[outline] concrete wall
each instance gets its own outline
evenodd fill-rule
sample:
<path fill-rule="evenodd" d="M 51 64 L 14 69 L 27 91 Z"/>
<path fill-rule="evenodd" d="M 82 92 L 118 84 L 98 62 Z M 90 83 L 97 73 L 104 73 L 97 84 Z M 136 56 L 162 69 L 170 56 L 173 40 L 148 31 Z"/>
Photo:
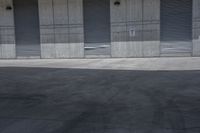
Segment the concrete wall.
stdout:
<path fill-rule="evenodd" d="M 117 6 L 113 3 L 117 0 L 111 0 L 111 27 L 112 53 L 112 57 L 155 57 L 160 55 L 160 4 L 160 0 L 121 0 L 121 5 Z M 130 33 L 130 29 L 135 30 L 135 36 L 131 35 Z"/>
<path fill-rule="evenodd" d="M 13 5 L 12 0 L 0 0 L 0 58 L 6 58 L 4 59 L 11 58 L 15 58 L 16 54 L 15 49 L 15 37 L 14 26 L 14 22 L 13 9 L 11 10 L 6 10 L 6 7 L 9 6 L 13 7 Z"/>
<path fill-rule="evenodd" d="M 82 0 L 39 0 L 39 9 L 41 36 L 41 54 L 42 58 L 79 58 L 84 57 L 83 25 Z"/>
<path fill-rule="evenodd" d="M 112 57 L 156 57 L 160 56 L 160 0 L 120 0 L 121 5 L 117 6 L 113 3 L 117 0 L 110 0 L 111 22 L 111 53 Z M 82 0 L 38 0 L 39 6 L 40 27 L 41 47 L 41 58 L 84 58 L 84 40 L 83 17 L 83 4 Z M 0 0 L 0 58 L 16 58 L 15 43 L 14 18 L 13 14 L 13 10 L 6 10 L 6 6 L 12 6 L 12 0 Z M 200 56 L 200 0 L 193 0 L 193 56 Z M 130 29 L 135 32 L 135 36 L 130 35 Z"/>
<path fill-rule="evenodd" d="M 200 0 L 193 0 L 193 56 L 200 56 Z"/>

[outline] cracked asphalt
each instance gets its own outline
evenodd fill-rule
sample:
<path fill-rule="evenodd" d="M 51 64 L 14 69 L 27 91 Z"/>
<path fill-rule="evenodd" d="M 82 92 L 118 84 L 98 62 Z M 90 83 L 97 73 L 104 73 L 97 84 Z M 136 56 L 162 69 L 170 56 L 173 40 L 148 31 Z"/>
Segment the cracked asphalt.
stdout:
<path fill-rule="evenodd" d="M 73 69 L 66 68 L 14 67 L 0 67 L 0 133 L 200 133 L 200 71 L 196 70 L 171 71 L 117 70 Z"/>

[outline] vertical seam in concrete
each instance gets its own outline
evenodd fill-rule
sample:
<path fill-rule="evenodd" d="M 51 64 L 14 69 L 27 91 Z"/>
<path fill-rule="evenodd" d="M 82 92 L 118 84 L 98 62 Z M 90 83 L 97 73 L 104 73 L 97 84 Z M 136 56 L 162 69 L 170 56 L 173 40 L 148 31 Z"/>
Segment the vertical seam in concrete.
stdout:
<path fill-rule="evenodd" d="M 128 34 L 128 16 L 127 12 L 128 14 L 127 2 L 128 4 L 127 0 L 125 0 L 125 8 L 126 20 L 125 19 L 126 23 L 125 21 L 126 25 L 126 42 L 130 40 Z"/>
<path fill-rule="evenodd" d="M 72 57 L 71 56 L 71 48 L 70 44 L 71 46 L 71 41 L 69 35 L 70 37 L 70 25 L 69 21 L 70 23 L 69 18 L 70 20 L 69 13 L 69 0 L 65 0 L 67 1 L 67 44 L 64 44 L 69 46 L 67 47 L 68 49 L 69 54 L 68 52 L 68 58 Z"/>
<path fill-rule="evenodd" d="M 41 33 L 40 26 L 40 22 L 39 9 L 39 0 L 37 0 L 37 13 L 38 21 L 39 35 L 39 43 L 40 47 L 39 45 L 40 49 L 40 60 L 42 57 L 42 55 L 41 51 L 42 53 L 41 48 Z"/>
<path fill-rule="evenodd" d="M 56 43 L 55 30 L 55 15 L 54 11 L 55 13 L 54 5 L 54 3 L 55 5 L 54 0 L 52 0 L 52 13 L 53 17 L 52 15 L 53 19 L 53 38 L 54 38 L 53 42 L 54 46 L 53 44 L 54 48 L 54 55 L 55 57 L 53 58 L 57 58 L 56 55 L 56 45 L 55 47 Z"/>
<path fill-rule="evenodd" d="M 145 54 L 144 53 L 144 0 L 142 0 L 142 21 L 141 19 L 142 23 L 142 40 L 141 38 L 142 46 L 142 56 L 143 58 Z"/>
<path fill-rule="evenodd" d="M 14 35 L 15 45 L 14 43 L 15 47 L 15 51 L 14 49 L 15 54 L 15 58 L 17 58 L 17 44 L 16 33 L 16 29 L 15 16 L 15 12 L 14 1 L 13 0 L 11 1 L 12 3 L 13 11 L 12 9 L 13 18 L 13 23 Z M 3 52 L 3 51 L 2 50 L 2 52 Z"/>
<path fill-rule="evenodd" d="M 161 57 L 161 0 L 159 0 L 159 57 Z"/>
<path fill-rule="evenodd" d="M 194 41 L 193 43 L 194 37 L 194 27 L 193 29 L 194 23 L 194 18 L 193 20 L 194 16 L 194 8 L 195 10 L 194 4 L 194 0 L 192 0 L 192 43 L 191 56 L 195 55 L 194 54 Z"/>
<path fill-rule="evenodd" d="M 112 49 L 112 44 L 111 31 L 111 0 L 109 0 L 109 22 L 110 30 L 109 28 L 110 36 L 110 51 L 109 49 L 110 53 L 110 57 L 112 57 L 112 52 L 111 54 L 112 50 L 111 47 Z"/>
<path fill-rule="evenodd" d="M 83 10 L 84 7 L 83 0 L 81 0 L 81 5 L 82 5 L 81 9 L 82 9 L 81 13 L 82 17 L 81 15 L 82 19 L 82 23 L 83 33 L 82 32 L 83 36 L 83 39 L 82 37 L 83 40 L 82 39 L 83 46 L 83 58 L 85 58 L 85 36 L 84 38 L 85 34 L 84 29 L 85 31 L 84 24 L 84 8 Z"/>
<path fill-rule="evenodd" d="M 110 36 L 110 51 L 109 49 L 110 53 L 110 57 L 112 57 L 112 52 L 111 54 L 112 50 L 111 47 L 112 49 L 112 43 L 111 30 L 111 1 L 110 3 L 111 0 L 109 2 L 109 17 L 110 21 L 109 19 L 110 30 L 109 28 Z"/>
<path fill-rule="evenodd" d="M 144 34 L 143 31 L 144 33 L 144 0 L 142 0 L 142 43 L 144 40 L 144 36 L 143 38 Z"/>
<path fill-rule="evenodd" d="M 54 45 L 55 43 L 55 16 L 54 11 L 55 13 L 54 4 L 54 0 L 52 0 L 52 13 L 53 17 L 52 15 L 53 19 L 53 26 L 54 38 Z"/>
<path fill-rule="evenodd" d="M 14 55 L 15 57 L 13 58 L 17 58 L 16 55 L 17 57 L 16 50 L 16 39 L 15 26 L 14 12 L 14 11 L 13 9 L 12 11 L 12 18 L 13 22 L 12 25 L 14 32 L 13 30 L 14 34 L 14 45 L 13 43 L 14 47 Z M 10 3 L 14 10 L 14 8 L 13 0 L 11 0 L 11 3 Z M 38 7 L 38 9 L 39 9 L 39 8 Z M 38 15 L 38 17 L 39 17 L 39 16 Z M 2 51 L 1 50 L 1 52 L 2 52 Z"/>
<path fill-rule="evenodd" d="M 71 41 L 69 35 L 70 37 L 70 23 L 69 18 L 70 20 L 69 11 L 69 0 L 67 0 L 67 16 L 68 20 L 67 18 L 67 23 L 68 27 L 67 25 L 68 29 L 67 28 L 68 32 L 67 30 L 68 35 L 67 37 L 68 41 L 67 41 L 70 45 Z"/>
<path fill-rule="evenodd" d="M 83 24 L 82 22 L 83 26 L 83 44 L 84 54 L 83 52 L 84 59 L 86 57 L 85 44 L 85 22 L 84 9 L 84 0 L 80 0 L 82 1 L 82 18 Z"/>

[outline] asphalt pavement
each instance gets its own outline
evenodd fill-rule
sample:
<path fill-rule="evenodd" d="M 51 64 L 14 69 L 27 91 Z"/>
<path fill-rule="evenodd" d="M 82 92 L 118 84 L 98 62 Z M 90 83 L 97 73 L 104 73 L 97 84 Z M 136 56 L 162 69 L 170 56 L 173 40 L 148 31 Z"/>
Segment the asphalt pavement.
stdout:
<path fill-rule="evenodd" d="M 31 65 L 27 66 L 21 66 L 7 65 L 0 63 L 0 96 L 0 133 L 200 133 L 200 70 L 194 70 L 128 70 L 96 69 L 93 64 L 94 69 L 76 68 L 50 68 L 42 66 L 31 67 Z"/>

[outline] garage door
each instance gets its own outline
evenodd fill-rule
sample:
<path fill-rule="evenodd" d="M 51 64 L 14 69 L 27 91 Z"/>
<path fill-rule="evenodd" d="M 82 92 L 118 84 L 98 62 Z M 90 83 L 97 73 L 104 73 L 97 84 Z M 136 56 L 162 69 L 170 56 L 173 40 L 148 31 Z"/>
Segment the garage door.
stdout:
<path fill-rule="evenodd" d="M 83 4 L 84 8 L 84 28 L 85 50 L 85 54 L 88 55 L 101 55 L 99 56 L 106 55 L 110 55 L 110 0 L 84 0 Z"/>
<path fill-rule="evenodd" d="M 191 55 L 192 51 L 192 0 L 161 0 L 161 55 L 164 56 L 187 56 Z"/>
<path fill-rule="evenodd" d="M 15 27 L 16 39 L 16 53 L 18 57 L 39 57 L 40 55 L 40 38 L 39 27 L 38 8 L 38 0 L 13 0 L 14 8 Z"/>

